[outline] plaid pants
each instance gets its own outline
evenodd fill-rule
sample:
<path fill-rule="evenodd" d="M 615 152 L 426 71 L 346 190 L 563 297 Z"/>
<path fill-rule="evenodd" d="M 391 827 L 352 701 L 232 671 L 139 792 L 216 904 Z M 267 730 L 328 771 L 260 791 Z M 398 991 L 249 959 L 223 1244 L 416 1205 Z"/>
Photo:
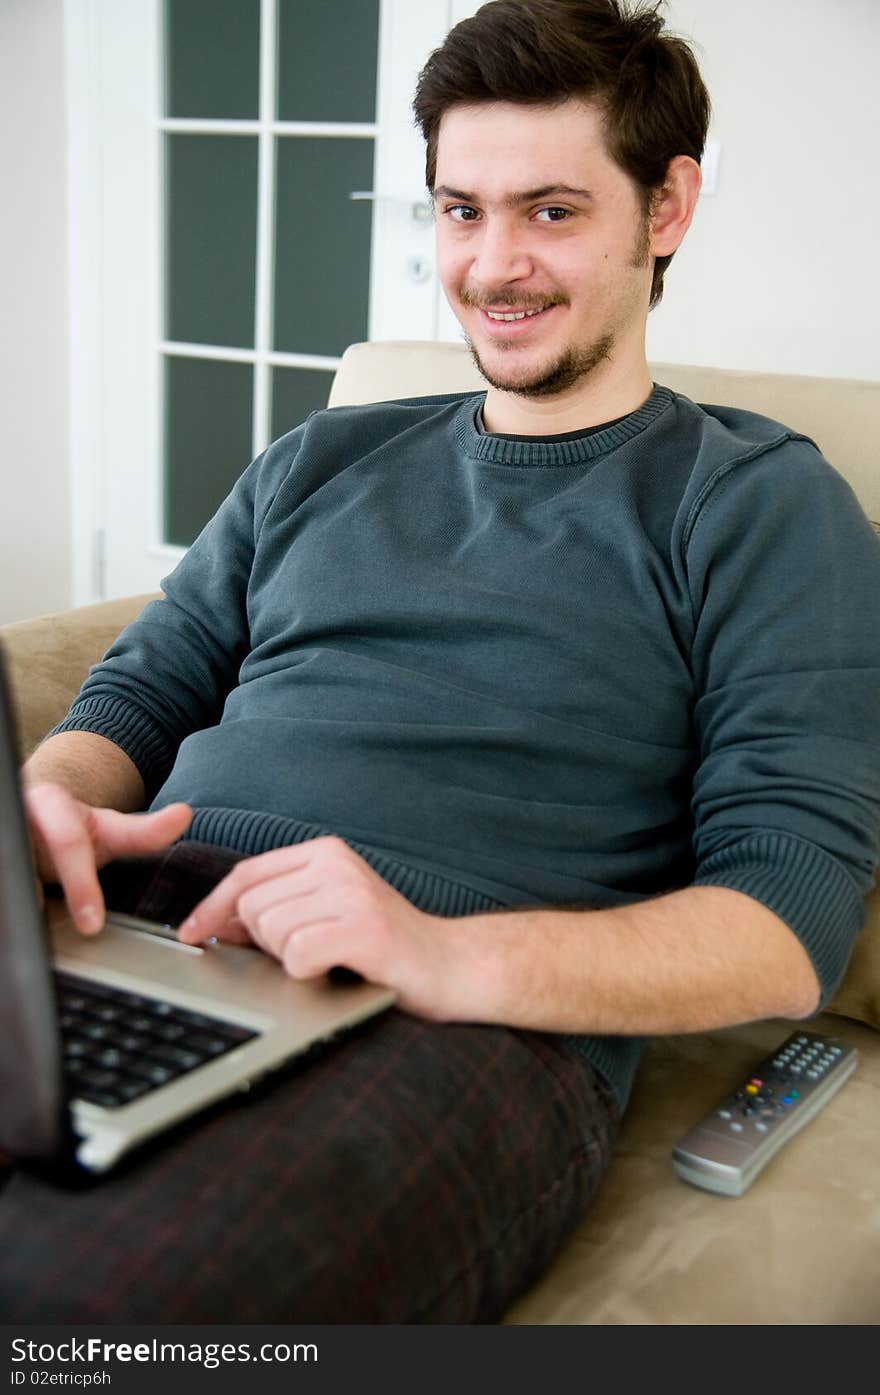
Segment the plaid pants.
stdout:
<path fill-rule="evenodd" d="M 152 1144 L 97 1183 L 68 1188 L 26 1171 L 12 1171 L 0 1194 L 0 1319 L 8 1322 L 301 1323 L 494 1323 L 546 1268 L 593 1200 L 607 1167 L 617 1127 L 614 1099 L 603 1081 L 559 1037 L 492 1026 L 437 1025 L 391 1009 L 336 1043 L 323 1055 L 276 1078 L 244 1103 L 225 1103 Z M 149 864 L 116 867 L 104 875 L 113 908 L 177 923 L 237 858 L 234 853 L 183 842 Z"/>

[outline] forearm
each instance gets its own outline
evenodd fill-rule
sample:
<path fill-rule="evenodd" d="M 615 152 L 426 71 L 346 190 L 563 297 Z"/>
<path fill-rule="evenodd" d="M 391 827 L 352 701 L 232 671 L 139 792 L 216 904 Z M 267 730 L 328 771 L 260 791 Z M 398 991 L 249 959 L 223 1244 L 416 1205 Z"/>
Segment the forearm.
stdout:
<path fill-rule="evenodd" d="M 87 731 L 66 731 L 48 738 L 31 756 L 22 769 L 23 782 L 30 785 L 49 783 L 60 785 L 81 801 L 94 807 L 103 807 L 128 812 L 144 809 L 145 800 L 144 784 L 136 766 L 118 746 L 102 736 Z"/>
<path fill-rule="evenodd" d="M 712 886 L 694 887 L 653 900 L 608 910 L 526 910 L 468 917 L 453 922 L 462 961 L 449 995 L 453 1017 L 540 1030 L 621 1035 L 648 1035 L 697 1031 L 775 1016 L 802 1018 L 817 1009 L 819 982 L 806 951 L 786 924 L 763 905 L 739 892 Z"/>

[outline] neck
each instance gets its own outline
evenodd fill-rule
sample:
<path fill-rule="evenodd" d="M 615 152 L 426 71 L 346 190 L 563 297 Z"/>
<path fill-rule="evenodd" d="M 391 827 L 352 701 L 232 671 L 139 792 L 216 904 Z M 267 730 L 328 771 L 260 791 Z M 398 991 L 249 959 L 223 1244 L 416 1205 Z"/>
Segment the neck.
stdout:
<path fill-rule="evenodd" d="M 643 352 L 639 360 L 626 366 L 626 371 L 621 371 L 622 365 L 606 362 L 573 386 L 556 395 L 530 397 L 492 387 L 488 388 L 482 415 L 484 428 L 489 433 L 546 436 L 585 429 L 622 417 L 639 408 L 651 394 L 654 384 Z"/>

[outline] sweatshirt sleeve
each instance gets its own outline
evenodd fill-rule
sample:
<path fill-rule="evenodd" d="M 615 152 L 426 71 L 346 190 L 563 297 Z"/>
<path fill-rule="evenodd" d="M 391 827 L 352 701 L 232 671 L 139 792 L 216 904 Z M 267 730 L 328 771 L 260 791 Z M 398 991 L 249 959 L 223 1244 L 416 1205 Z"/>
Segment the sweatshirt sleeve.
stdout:
<path fill-rule="evenodd" d="M 114 742 L 133 760 L 145 783 L 148 801 L 163 782 L 186 735 L 219 722 L 227 693 L 237 684 L 239 668 L 250 647 L 247 601 L 249 582 L 263 522 L 281 484 L 290 472 L 300 441 L 302 427 L 274 444 L 246 469 L 223 504 L 161 586 L 165 596 L 148 604 L 139 617 L 122 632 L 98 665 L 93 667 L 66 717 L 48 735 L 75 730 L 95 732 Z"/>
<path fill-rule="evenodd" d="M 822 987 L 822 1006 L 830 999 L 844 972 L 864 914 L 864 897 L 872 886 L 880 841 L 880 542 L 849 487 L 806 438 L 790 438 L 755 457 L 717 471 L 692 509 L 684 547 L 695 620 L 692 660 L 696 690 L 695 717 L 700 757 L 693 790 L 696 884 L 725 886 L 744 892 L 771 908 L 793 929 L 809 953 Z"/>

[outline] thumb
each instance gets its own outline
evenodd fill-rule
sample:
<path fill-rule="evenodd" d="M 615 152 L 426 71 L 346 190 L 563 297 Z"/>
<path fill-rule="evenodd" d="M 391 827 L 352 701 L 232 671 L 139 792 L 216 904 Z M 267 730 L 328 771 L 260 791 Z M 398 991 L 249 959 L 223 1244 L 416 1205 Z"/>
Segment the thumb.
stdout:
<path fill-rule="evenodd" d="M 122 813 L 108 809 L 93 809 L 93 840 L 99 865 L 114 858 L 140 855 L 158 851 L 172 843 L 185 832 L 192 820 L 193 812 L 189 804 L 175 803 L 152 813 L 138 814 Z"/>

